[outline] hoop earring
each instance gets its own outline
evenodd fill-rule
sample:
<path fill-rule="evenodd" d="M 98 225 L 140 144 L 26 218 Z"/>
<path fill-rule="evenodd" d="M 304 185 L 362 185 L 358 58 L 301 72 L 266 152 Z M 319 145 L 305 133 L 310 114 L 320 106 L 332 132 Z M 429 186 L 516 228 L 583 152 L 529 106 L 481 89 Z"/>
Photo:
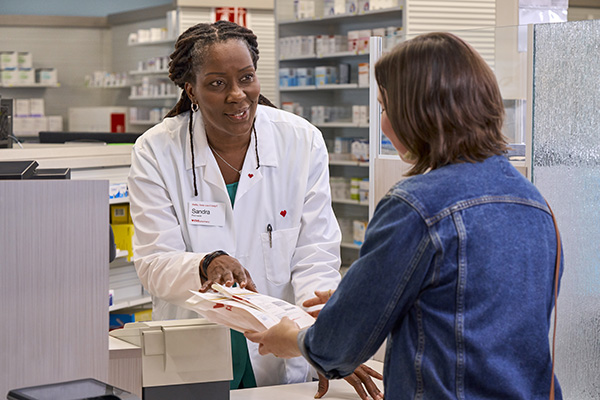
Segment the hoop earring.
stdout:
<path fill-rule="evenodd" d="M 195 113 L 196 112 L 199 110 L 199 105 L 196 103 L 192 103 L 191 106 L 191 111 Z"/>

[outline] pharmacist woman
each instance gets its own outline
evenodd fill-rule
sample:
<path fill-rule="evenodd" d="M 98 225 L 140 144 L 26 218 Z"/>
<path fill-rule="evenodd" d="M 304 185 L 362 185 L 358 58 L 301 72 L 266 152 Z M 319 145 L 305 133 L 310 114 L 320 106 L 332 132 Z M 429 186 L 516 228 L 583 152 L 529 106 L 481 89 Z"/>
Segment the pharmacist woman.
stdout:
<path fill-rule="evenodd" d="M 135 227 L 134 244 L 134 263 L 143 285 L 152 295 L 154 320 L 195 318 L 198 314 L 182 307 L 189 295 L 189 290 L 207 290 L 212 282 L 230 285 L 234 283 L 300 305 L 317 291 L 335 290 L 340 280 L 339 267 L 341 234 L 331 206 L 328 169 L 328 156 L 322 134 L 305 119 L 263 104 L 270 104 L 260 93 L 260 85 L 256 76 L 258 53 L 256 37 L 250 30 L 228 22 L 220 21 L 213 24 L 199 24 L 188 29 L 177 40 L 170 64 L 169 78 L 183 90 L 179 101 L 162 122 L 150 129 L 139 138 L 133 148 L 131 168 L 128 181 L 132 216 Z M 258 346 L 234 332 L 232 339 L 234 358 L 234 388 L 301 382 L 310 380 L 314 372 L 302 357 L 286 360 L 258 354 Z"/>

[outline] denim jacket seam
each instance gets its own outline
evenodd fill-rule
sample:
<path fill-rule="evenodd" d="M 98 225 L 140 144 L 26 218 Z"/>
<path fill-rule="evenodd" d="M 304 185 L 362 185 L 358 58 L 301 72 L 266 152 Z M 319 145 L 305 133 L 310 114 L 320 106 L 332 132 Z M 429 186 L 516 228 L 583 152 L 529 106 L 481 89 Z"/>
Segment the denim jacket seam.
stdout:
<path fill-rule="evenodd" d="M 418 297 L 414 304 L 415 309 L 417 318 L 418 347 L 415 356 L 414 363 L 415 373 L 417 384 L 416 386 L 414 400 L 422 400 L 424 395 L 424 383 L 422 373 L 422 366 L 425 348 L 425 335 L 423 325 L 423 320 L 422 311 L 420 305 Z"/>
<path fill-rule="evenodd" d="M 466 289 L 467 260 L 464 258 L 466 253 L 466 229 L 463 223 L 461 215 L 453 211 L 452 216 L 458 235 L 458 264 L 456 302 L 455 325 L 456 349 L 456 393 L 457 399 L 465 399 L 464 386 L 465 369 L 464 326 L 465 322 L 464 297 Z"/>
<path fill-rule="evenodd" d="M 382 331 L 394 310 L 397 306 L 398 302 L 420 262 L 419 262 L 430 242 L 429 235 L 424 235 L 417 249 L 416 255 L 412 260 L 410 267 L 405 273 L 400 284 L 396 289 L 386 307 L 381 314 L 381 317 L 372 332 L 362 351 L 357 357 L 361 360 L 370 357 L 370 350 L 374 345 L 378 337 Z"/>
<path fill-rule="evenodd" d="M 544 204 L 542 204 L 535 200 L 531 200 L 512 196 L 482 196 L 461 201 L 443 209 L 434 215 L 424 219 L 428 225 L 433 225 L 450 215 L 454 212 L 463 210 L 478 205 L 494 203 L 509 203 L 520 204 L 535 207 L 550 213 L 548 207 Z"/>

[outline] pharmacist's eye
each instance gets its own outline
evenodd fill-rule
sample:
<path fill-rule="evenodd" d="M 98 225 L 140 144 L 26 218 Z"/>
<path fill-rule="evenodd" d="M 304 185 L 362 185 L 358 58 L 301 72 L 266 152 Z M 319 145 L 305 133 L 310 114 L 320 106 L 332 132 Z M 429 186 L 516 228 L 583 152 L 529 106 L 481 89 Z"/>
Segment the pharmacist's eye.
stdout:
<path fill-rule="evenodd" d="M 385 111 L 385 109 L 383 108 L 381 108 L 380 113 L 381 116 Z"/>

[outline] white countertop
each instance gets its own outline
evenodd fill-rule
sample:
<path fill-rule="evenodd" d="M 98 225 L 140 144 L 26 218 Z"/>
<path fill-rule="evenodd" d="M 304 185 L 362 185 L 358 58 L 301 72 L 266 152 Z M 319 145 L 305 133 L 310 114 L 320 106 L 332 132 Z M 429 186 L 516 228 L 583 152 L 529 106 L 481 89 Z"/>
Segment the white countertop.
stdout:
<path fill-rule="evenodd" d="M 288 399 L 292 400 L 313 399 L 317 391 L 318 381 L 304 383 L 274 386 L 246 389 L 232 390 L 230 393 L 230 400 L 275 400 Z M 329 390 L 322 400 L 360 400 L 360 399 L 353 387 L 342 378 L 341 380 L 331 380 L 329 383 Z M 383 363 L 378 361 L 370 360 L 366 364 L 379 372 L 383 372 Z M 383 390 L 383 381 L 374 380 L 382 392 Z"/>

